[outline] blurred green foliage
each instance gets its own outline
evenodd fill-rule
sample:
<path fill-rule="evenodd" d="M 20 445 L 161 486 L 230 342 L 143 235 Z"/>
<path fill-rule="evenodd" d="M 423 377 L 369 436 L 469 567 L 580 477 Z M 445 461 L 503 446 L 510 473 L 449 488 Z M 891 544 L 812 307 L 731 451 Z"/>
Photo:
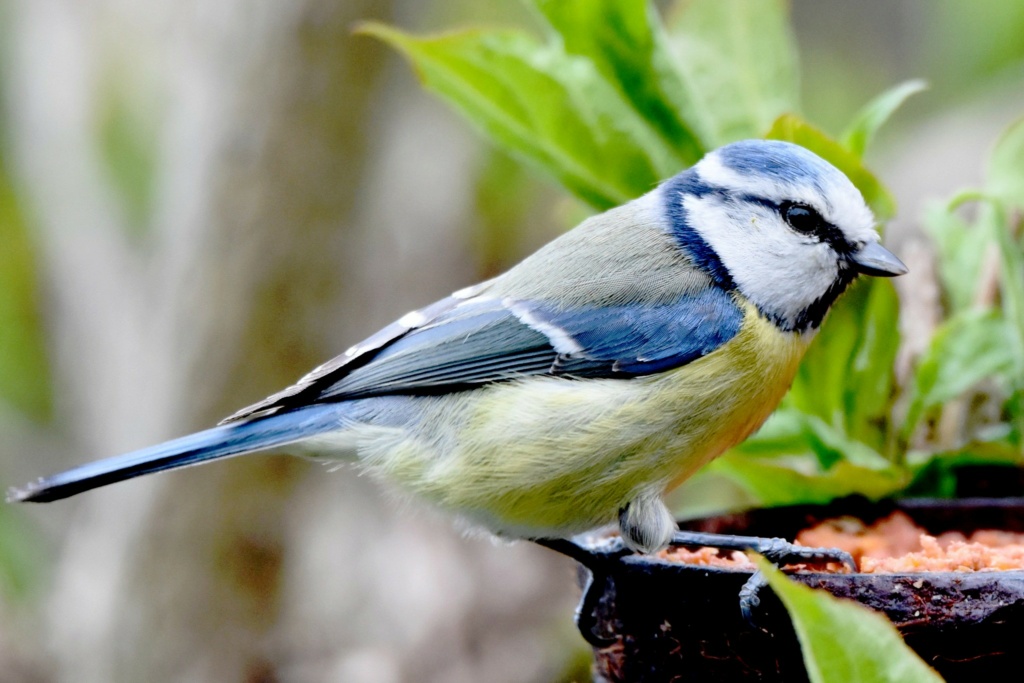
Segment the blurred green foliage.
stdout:
<path fill-rule="evenodd" d="M 35 425 L 44 425 L 51 419 L 53 407 L 52 379 L 45 333 L 37 249 L 22 196 L 12 177 L 9 165 L 10 155 L 6 140 L 0 135 L 0 242 L 3 246 L 0 255 L 0 415 L 10 412 L 9 420 L 24 420 Z M 35 530 L 24 513 L 0 504 L 0 595 L 11 598 L 24 598 L 42 583 L 44 559 Z M 0 134 L 7 130 L 0 120 Z"/>
<path fill-rule="evenodd" d="M 906 82 L 887 91 L 870 102 L 859 111 L 842 135 L 842 145 L 857 156 L 863 156 L 880 128 L 909 97 L 926 89 L 927 85 L 923 80 L 915 79 Z"/>
<path fill-rule="evenodd" d="M 51 391 L 49 366 L 44 337 L 35 247 L 30 237 L 24 209 L 7 170 L 6 155 L 0 150 L 0 242 L 3 246 L 3 254 L 0 260 L 0 399 L 10 407 L 37 421 L 44 421 L 51 415 Z"/>
<path fill-rule="evenodd" d="M 927 3 L 905 0 L 893 2 L 853 3 L 837 0 L 792 0 L 793 16 L 806 57 L 800 74 L 806 114 L 827 131 L 838 132 L 848 123 L 850 111 L 887 84 L 924 74 L 932 87 L 928 97 L 910 103 L 911 114 L 901 119 L 906 123 L 916 120 L 917 115 L 985 98 L 998 92 L 1019 91 L 1024 65 L 1024 4 L 1016 0 L 931 0 Z M 895 125 L 885 135 L 890 141 L 896 139 L 906 126 Z"/>
<path fill-rule="evenodd" d="M 158 148 L 156 136 L 156 116 L 140 101 L 139 88 L 131 88 L 131 81 L 117 77 L 112 73 L 108 77 L 99 97 L 95 136 L 98 146 L 99 158 L 123 213 L 124 223 L 131 236 L 142 237 L 148 230 L 155 197 L 158 163 Z"/>
<path fill-rule="evenodd" d="M 931 206 L 924 223 L 937 245 L 940 280 L 949 316 L 939 327 L 918 364 L 911 382 L 909 407 L 902 434 L 908 440 L 922 430 L 924 442 L 946 447 L 941 434 L 928 433 L 928 429 L 975 397 L 997 402 L 999 419 L 976 425 L 959 444 L 957 462 L 963 462 L 964 454 L 976 449 L 979 458 L 1018 462 L 1024 449 L 1024 235 L 1024 119 L 1011 126 L 997 143 L 991 155 L 985 185 L 981 189 L 962 191 L 944 205 Z M 975 211 L 968 219 L 962 215 L 968 204 Z M 979 391 L 979 385 L 987 380 L 990 384 Z"/>
<path fill-rule="evenodd" d="M 46 550 L 40 545 L 38 531 L 23 512 L 6 505 L 0 512 L 0 595 L 12 599 L 24 599 L 32 597 L 45 582 L 48 565 Z"/>
<path fill-rule="evenodd" d="M 927 39 L 922 42 L 923 57 L 933 66 L 936 76 L 936 85 L 950 90 L 961 89 L 960 96 L 1011 71 L 1019 74 L 1024 66 L 1024 42 L 1021 37 L 1024 26 L 1024 3 L 1004 0 L 976 0 L 970 3 L 959 0 L 933 0 L 921 18 Z"/>

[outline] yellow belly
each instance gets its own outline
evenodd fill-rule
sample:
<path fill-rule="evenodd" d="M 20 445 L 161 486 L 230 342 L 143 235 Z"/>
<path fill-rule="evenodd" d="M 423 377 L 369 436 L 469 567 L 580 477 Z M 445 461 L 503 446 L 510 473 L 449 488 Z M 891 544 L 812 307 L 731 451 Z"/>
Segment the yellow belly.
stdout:
<path fill-rule="evenodd" d="M 394 434 L 369 452 L 368 464 L 408 490 L 498 532 L 521 536 L 561 535 L 580 532 L 614 521 L 620 509 L 640 493 L 663 492 L 682 482 L 708 461 L 747 437 L 763 423 L 787 391 L 810 338 L 806 335 L 783 333 L 748 305 L 740 332 L 720 349 L 683 367 L 651 377 L 579 381 L 559 378 L 538 378 L 492 385 L 445 404 L 435 420 L 459 425 L 455 433 L 427 442 L 420 436 Z"/>

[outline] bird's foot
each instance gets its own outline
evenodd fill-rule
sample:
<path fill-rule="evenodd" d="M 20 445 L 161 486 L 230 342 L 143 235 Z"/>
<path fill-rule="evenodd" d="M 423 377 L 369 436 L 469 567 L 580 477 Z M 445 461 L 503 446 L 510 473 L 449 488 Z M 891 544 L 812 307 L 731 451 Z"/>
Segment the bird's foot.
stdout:
<path fill-rule="evenodd" d="M 699 547 L 711 547 L 726 550 L 753 551 L 763 556 L 774 565 L 779 566 L 790 564 L 818 564 L 835 563 L 844 565 L 852 572 L 857 572 L 858 568 L 852 556 L 848 553 L 836 548 L 821 548 L 800 546 L 780 538 L 771 538 L 730 535 L 685 531 L 680 530 L 674 533 L 670 544 L 676 546 Z M 744 620 L 750 625 L 757 628 L 754 612 L 760 604 L 759 592 L 767 585 L 767 578 L 757 569 L 745 583 L 739 593 L 739 607 Z"/>
<path fill-rule="evenodd" d="M 570 557 L 589 570 L 589 576 L 576 612 L 576 625 L 583 636 L 593 647 L 607 647 L 616 641 L 600 632 L 598 621 L 598 602 L 608 587 L 610 566 L 624 556 L 634 554 L 620 536 L 611 536 L 592 548 L 584 547 L 568 539 L 534 539 L 535 543 Z M 729 535 L 678 530 L 672 534 L 670 546 L 708 547 L 726 550 L 751 551 L 763 556 L 775 565 L 839 563 L 853 572 L 859 571 L 850 553 L 834 548 L 821 548 L 800 546 L 780 538 Z M 754 612 L 760 604 L 760 591 L 768 584 L 763 572 L 755 571 L 739 591 L 739 607 L 744 620 L 754 628 L 758 628 Z"/>

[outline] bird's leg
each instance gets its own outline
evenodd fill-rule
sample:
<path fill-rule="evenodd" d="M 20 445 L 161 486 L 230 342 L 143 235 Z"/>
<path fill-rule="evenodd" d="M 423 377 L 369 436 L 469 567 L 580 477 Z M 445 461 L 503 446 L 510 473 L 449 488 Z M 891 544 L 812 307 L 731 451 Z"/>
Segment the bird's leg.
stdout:
<path fill-rule="evenodd" d="M 821 548 L 800 546 L 780 538 L 773 538 L 720 534 L 678 530 L 671 536 L 670 545 L 693 547 L 711 547 L 726 550 L 753 551 L 763 556 L 774 564 L 818 563 L 833 562 L 845 564 L 853 571 L 857 571 L 857 566 L 849 553 L 836 548 Z"/>
<path fill-rule="evenodd" d="M 650 554 L 667 545 L 699 547 L 713 547 L 726 550 L 752 551 L 760 554 L 776 565 L 807 563 L 837 562 L 844 564 L 853 571 L 858 571 L 853 559 L 847 552 L 832 548 L 815 548 L 800 546 L 779 538 L 768 538 L 685 531 L 678 529 L 674 519 L 658 492 L 653 490 L 637 496 L 619 511 L 619 524 L 622 544 L 638 552 Z M 765 577 L 756 570 L 739 593 L 740 611 L 747 622 L 754 626 L 753 611 L 759 603 L 759 591 L 766 583 Z"/>
<path fill-rule="evenodd" d="M 712 547 L 725 550 L 752 551 L 762 555 L 776 566 L 800 563 L 821 563 L 834 562 L 843 564 L 853 572 L 858 571 L 858 567 L 850 554 L 837 548 L 820 548 L 800 546 L 780 538 L 769 538 L 708 533 L 678 530 L 673 535 L 669 545 L 695 547 Z M 760 604 L 759 591 L 767 585 L 766 577 L 759 570 L 754 572 L 741 589 L 739 596 L 741 614 L 747 623 L 756 627 L 753 611 Z"/>

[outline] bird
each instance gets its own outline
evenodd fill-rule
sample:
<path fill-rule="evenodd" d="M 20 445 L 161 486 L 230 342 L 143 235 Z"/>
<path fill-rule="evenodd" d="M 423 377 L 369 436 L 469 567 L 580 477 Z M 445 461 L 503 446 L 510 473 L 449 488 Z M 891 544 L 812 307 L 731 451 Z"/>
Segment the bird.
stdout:
<path fill-rule="evenodd" d="M 615 525 L 629 552 L 652 553 L 668 545 L 678 531 L 663 497 L 704 465 L 756 431 L 783 398 L 808 347 L 835 301 L 859 275 L 888 277 L 906 274 L 907 267 L 881 244 L 874 217 L 858 189 L 843 172 L 806 148 L 784 141 L 743 140 L 720 147 L 639 198 L 586 219 L 504 273 L 407 314 L 279 392 L 233 414 L 215 427 L 123 455 L 86 464 L 8 491 L 9 502 L 51 502 L 134 477 L 273 448 L 300 449 L 328 462 L 350 461 L 404 491 L 500 537 L 538 541 L 552 547 L 589 530 Z"/>

